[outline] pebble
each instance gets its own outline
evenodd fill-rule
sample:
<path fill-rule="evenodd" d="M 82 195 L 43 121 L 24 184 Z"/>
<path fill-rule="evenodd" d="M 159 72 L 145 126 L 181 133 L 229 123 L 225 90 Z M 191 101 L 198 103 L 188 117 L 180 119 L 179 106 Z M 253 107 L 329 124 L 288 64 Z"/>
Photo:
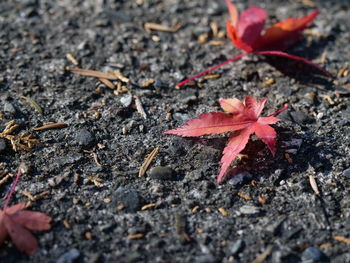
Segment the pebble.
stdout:
<path fill-rule="evenodd" d="M 241 251 L 243 248 L 245 244 L 244 241 L 239 239 L 240 240 L 237 240 L 229 247 L 230 253 L 234 255 Z"/>
<path fill-rule="evenodd" d="M 302 254 L 302 263 L 313 263 L 325 261 L 327 258 L 325 254 L 321 252 L 318 248 L 314 247 L 308 247 Z"/>
<path fill-rule="evenodd" d="M 6 141 L 2 138 L 0 138 L 0 152 L 4 151 L 6 148 Z"/>
<path fill-rule="evenodd" d="M 240 206 L 239 212 L 240 210 L 240 213 L 247 215 L 255 215 L 260 213 L 260 209 L 257 207 L 249 205 L 245 205 L 241 207 Z"/>
<path fill-rule="evenodd" d="M 163 166 L 155 166 L 157 167 L 153 167 L 149 172 L 149 174 L 150 178 L 154 179 L 163 180 L 172 180 L 176 179 L 176 177 L 173 169 L 169 167 Z"/>
<path fill-rule="evenodd" d="M 231 174 L 230 172 L 230 177 L 232 177 L 228 182 L 229 184 L 234 185 L 241 185 L 247 182 L 251 179 L 252 179 L 252 175 L 246 172 L 241 172 L 243 173 Z"/>
<path fill-rule="evenodd" d="M 94 141 L 95 140 L 94 136 L 91 132 L 84 128 L 81 129 L 76 132 L 76 134 L 75 139 L 78 144 L 82 146 L 87 146 L 91 145 Z"/>
<path fill-rule="evenodd" d="M 292 117 L 295 122 L 301 125 L 313 122 L 313 119 L 304 112 L 302 111 L 297 110 L 295 111 L 290 113 Z"/>
<path fill-rule="evenodd" d="M 343 171 L 343 176 L 348 178 L 349 180 L 350 178 L 350 168 L 347 169 Z"/>
<path fill-rule="evenodd" d="M 187 104 L 192 101 L 196 101 L 197 99 L 196 91 L 193 89 L 188 89 L 184 90 L 180 95 L 179 98 L 182 103 Z"/>
<path fill-rule="evenodd" d="M 135 212 L 139 210 L 141 206 L 142 200 L 142 199 L 136 190 L 122 187 L 120 187 L 114 192 L 113 197 L 113 202 L 109 203 L 115 206 L 117 206 L 123 204 L 125 207 L 124 211 L 131 212 Z"/>
<path fill-rule="evenodd" d="M 120 99 L 120 101 L 124 108 L 126 108 L 130 106 L 132 102 L 132 95 L 131 93 L 127 93 L 127 94 L 122 96 Z"/>
<path fill-rule="evenodd" d="M 80 252 L 77 249 L 73 248 L 58 258 L 57 263 L 72 263 L 80 256 Z"/>
<path fill-rule="evenodd" d="M 3 108 L 3 109 L 5 113 L 9 113 L 13 115 L 15 115 L 16 111 L 16 109 L 11 103 L 7 102 L 5 102 Z"/>

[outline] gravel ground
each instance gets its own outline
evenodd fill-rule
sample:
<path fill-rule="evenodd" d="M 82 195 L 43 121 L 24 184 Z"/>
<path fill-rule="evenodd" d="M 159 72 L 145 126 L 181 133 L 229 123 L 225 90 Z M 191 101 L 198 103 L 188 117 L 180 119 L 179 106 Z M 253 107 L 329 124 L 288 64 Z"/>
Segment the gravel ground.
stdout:
<path fill-rule="evenodd" d="M 336 236 L 350 237 L 350 168 L 349 153 L 350 109 L 349 94 L 350 16 L 349 1 L 314 1 L 321 12 L 302 40 L 288 52 L 319 62 L 336 77 L 332 80 L 326 79 L 300 64 L 282 59 L 249 56 L 215 71 L 221 76 L 216 79 L 200 79 L 197 84 L 176 90 L 176 83 L 237 54 L 238 50 L 219 33 L 214 35 L 211 25 L 215 21 L 219 31 L 225 31 L 226 7 L 224 1 L 145 0 L 141 1 L 94 1 L 2 0 L 0 4 L 0 92 L 1 130 L 8 121 L 15 120 L 19 127 L 13 134 L 30 133 L 42 143 L 29 151 L 13 151 L 9 141 L 0 138 L 0 157 L 2 176 L 15 171 L 21 165 L 26 171 L 19 182 L 11 204 L 29 201 L 23 190 L 34 196 L 49 190 L 33 203 L 32 209 L 44 212 L 53 217 L 52 230 L 36 234 L 42 250 L 30 258 L 19 253 L 9 241 L 1 247 L 0 262 L 209 262 L 251 262 L 260 255 L 266 255 L 266 262 L 350 262 L 349 243 L 337 241 Z M 219 186 L 215 181 L 227 135 L 188 139 L 162 134 L 165 130 L 177 127 L 200 113 L 220 110 L 217 99 L 232 97 L 242 99 L 246 95 L 269 98 L 264 114 L 275 111 L 287 103 L 291 106 L 279 116 L 284 120 L 275 125 L 278 135 L 277 155 L 273 158 L 263 143 L 253 138 L 245 151 L 249 158 L 236 162 L 237 167 L 230 172 L 231 178 Z M 69 52 L 76 58 L 81 68 L 102 71 L 119 70 L 134 84 L 121 84 L 129 92 L 118 94 L 94 78 L 76 75 L 64 69 L 73 64 L 65 57 Z M 290 16 L 303 16 L 312 10 L 305 1 L 243 1 L 235 1 L 240 10 L 255 2 L 269 12 L 269 24 Z M 179 23 L 182 27 L 176 32 L 146 31 L 143 26 L 146 21 L 172 27 Z M 159 150 L 144 177 L 138 177 L 139 169 L 147 156 L 157 146 Z M 32 129 L 48 122 L 67 123 L 65 128 L 36 131 Z M 309 177 L 314 176 L 320 192 L 318 197 L 310 186 Z M 33 99 L 44 110 L 41 115 L 23 96 Z M 11 180 L 1 185 L 1 194 L 4 199 L 11 185 Z M 136 106 L 139 99 L 147 115 L 142 116 Z M 152 85 L 141 87 L 147 80 L 156 80 Z"/>

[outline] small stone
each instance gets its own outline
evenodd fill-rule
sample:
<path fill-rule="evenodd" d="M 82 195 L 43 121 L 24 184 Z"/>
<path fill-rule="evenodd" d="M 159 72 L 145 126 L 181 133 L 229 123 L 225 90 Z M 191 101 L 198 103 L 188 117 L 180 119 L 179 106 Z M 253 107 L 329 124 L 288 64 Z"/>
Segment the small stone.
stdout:
<path fill-rule="evenodd" d="M 241 251 L 243 248 L 245 244 L 243 240 L 237 240 L 230 246 L 229 247 L 230 253 L 234 255 Z"/>
<path fill-rule="evenodd" d="M 313 122 L 313 119 L 308 115 L 305 112 L 297 110 L 297 111 L 292 112 L 290 113 L 294 121 L 299 124 L 302 125 Z"/>
<path fill-rule="evenodd" d="M 247 215 L 255 215 L 260 213 L 260 209 L 257 207 L 249 205 L 245 205 L 241 207 L 240 206 L 239 212 L 240 210 L 240 213 Z"/>
<path fill-rule="evenodd" d="M 132 102 L 132 95 L 131 93 L 127 93 L 127 94 L 122 96 L 120 99 L 120 101 L 124 108 L 126 108 L 130 106 Z"/>
<path fill-rule="evenodd" d="M 77 249 L 73 248 L 58 258 L 57 263 L 72 263 L 80 256 L 80 252 Z"/>
<path fill-rule="evenodd" d="M 234 185 L 241 185 L 247 182 L 252 179 L 252 175 L 250 173 L 242 171 L 240 172 L 237 170 L 230 172 L 229 177 L 233 177 L 228 181 L 229 184 Z"/>
<path fill-rule="evenodd" d="M 180 98 L 179 98 L 182 103 L 187 104 L 192 101 L 196 101 L 197 99 L 196 91 L 193 89 L 188 89 L 184 90 L 180 95 Z"/>
<path fill-rule="evenodd" d="M 30 173 L 31 169 L 30 165 L 29 164 L 25 162 L 21 162 L 19 166 L 19 170 L 20 169 L 22 174 L 26 174 Z"/>
<path fill-rule="evenodd" d="M 169 167 L 158 166 L 153 168 L 149 171 L 149 174 L 150 178 L 154 179 L 163 180 L 172 180 L 176 179 L 176 177 L 173 169 Z"/>
<path fill-rule="evenodd" d="M 321 252 L 318 248 L 314 247 L 308 247 L 302 254 L 302 263 L 313 263 L 320 262 L 328 260 L 327 259 L 326 255 Z"/>
<path fill-rule="evenodd" d="M 347 169 L 343 171 L 343 176 L 348 178 L 349 180 L 350 178 L 350 168 Z"/>
<path fill-rule="evenodd" d="M 0 138 L 0 152 L 3 152 L 6 148 L 6 143 L 4 139 Z"/>
<path fill-rule="evenodd" d="M 94 136 L 91 132 L 84 128 L 79 130 L 78 130 L 76 134 L 75 139 L 78 144 L 82 146 L 87 146 L 91 145 L 94 141 L 95 140 Z"/>
<path fill-rule="evenodd" d="M 15 115 L 16 111 L 16 109 L 11 103 L 7 102 L 5 102 L 4 105 L 3 109 L 5 113 L 9 113 L 10 114 Z"/>
<path fill-rule="evenodd" d="M 142 199 L 136 190 L 122 187 L 120 187 L 114 192 L 112 201 L 114 202 L 109 203 L 114 205 L 115 206 L 123 204 L 126 207 L 122 210 L 124 211 L 131 212 L 135 212 L 139 210 L 141 206 L 142 202 Z"/>

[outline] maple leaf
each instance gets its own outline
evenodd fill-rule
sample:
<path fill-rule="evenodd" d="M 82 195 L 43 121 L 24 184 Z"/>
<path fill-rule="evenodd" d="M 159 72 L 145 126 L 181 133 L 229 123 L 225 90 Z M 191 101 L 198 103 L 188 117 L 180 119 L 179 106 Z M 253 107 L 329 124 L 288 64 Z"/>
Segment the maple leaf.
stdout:
<path fill-rule="evenodd" d="M 330 73 L 318 65 L 304 58 L 286 53 L 284 50 L 288 49 L 300 39 L 302 35 L 302 33 L 315 18 L 319 14 L 319 10 L 316 10 L 305 16 L 300 18 L 288 18 L 280 22 L 275 23 L 262 34 L 267 16 L 267 14 L 265 10 L 257 6 L 250 6 L 248 9 L 244 10 L 240 16 L 238 16 L 238 12 L 235 6 L 230 0 L 226 0 L 230 16 L 230 20 L 227 20 L 226 25 L 228 36 L 236 47 L 244 51 L 244 52 L 235 57 L 221 63 L 177 84 L 179 88 L 189 81 L 204 75 L 222 66 L 239 59 L 251 53 L 260 55 L 275 56 L 283 57 L 303 62 L 316 68 L 326 75 L 330 76 Z"/>
<path fill-rule="evenodd" d="M 280 119 L 273 116 L 287 109 L 287 103 L 282 109 L 271 114 L 266 117 L 259 117 L 267 99 L 264 98 L 259 101 L 253 97 L 246 96 L 244 103 L 236 98 L 222 99 L 219 102 L 222 109 L 229 113 L 220 112 L 204 113 L 199 115 L 198 118 L 190 120 L 184 125 L 178 128 L 170 130 L 164 132 L 164 134 L 171 134 L 180 136 L 193 137 L 212 134 L 219 134 L 233 131 L 223 152 L 221 163 L 222 165 L 216 182 L 220 184 L 224 176 L 231 163 L 234 161 L 237 156 L 245 147 L 251 135 L 254 134 L 265 143 L 273 155 L 275 155 L 276 149 L 276 133 L 274 129 L 268 125 L 277 123 Z"/>
<path fill-rule="evenodd" d="M 39 249 L 37 240 L 34 236 L 30 231 L 41 231 L 48 230 L 52 227 L 50 225 L 51 217 L 50 217 L 43 213 L 35 211 L 31 211 L 25 210 L 27 203 L 21 203 L 8 207 L 8 203 L 17 183 L 21 173 L 20 169 L 18 169 L 17 177 L 11 188 L 10 192 L 5 203 L 3 210 L 0 210 L 0 245 L 4 243 L 4 242 L 9 236 L 19 251 L 26 252 L 30 256 L 36 253 Z"/>

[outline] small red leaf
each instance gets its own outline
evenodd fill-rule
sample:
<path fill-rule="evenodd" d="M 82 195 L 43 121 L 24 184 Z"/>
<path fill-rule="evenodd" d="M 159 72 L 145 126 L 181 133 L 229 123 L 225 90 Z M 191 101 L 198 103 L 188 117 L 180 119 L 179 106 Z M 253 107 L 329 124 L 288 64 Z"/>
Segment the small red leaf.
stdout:
<path fill-rule="evenodd" d="M 193 119 L 189 121 L 182 127 L 164 132 L 166 134 L 172 134 L 180 136 L 199 136 L 209 134 L 216 134 L 231 131 L 235 131 L 231 136 L 226 147 L 225 147 L 221 161 L 222 165 L 217 180 L 218 183 L 220 183 L 230 165 L 241 151 L 245 148 L 251 134 L 255 133 L 268 147 L 274 156 L 276 149 L 276 131 L 268 125 L 275 123 L 280 120 L 272 116 L 285 110 L 289 105 L 286 105 L 280 110 L 273 113 L 266 117 L 260 117 L 266 101 L 266 97 L 260 100 L 247 96 L 244 103 L 234 98 L 220 100 L 220 104 L 223 109 L 231 113 L 231 114 L 217 112 L 215 113 L 206 113 L 199 115 L 198 119 Z"/>

